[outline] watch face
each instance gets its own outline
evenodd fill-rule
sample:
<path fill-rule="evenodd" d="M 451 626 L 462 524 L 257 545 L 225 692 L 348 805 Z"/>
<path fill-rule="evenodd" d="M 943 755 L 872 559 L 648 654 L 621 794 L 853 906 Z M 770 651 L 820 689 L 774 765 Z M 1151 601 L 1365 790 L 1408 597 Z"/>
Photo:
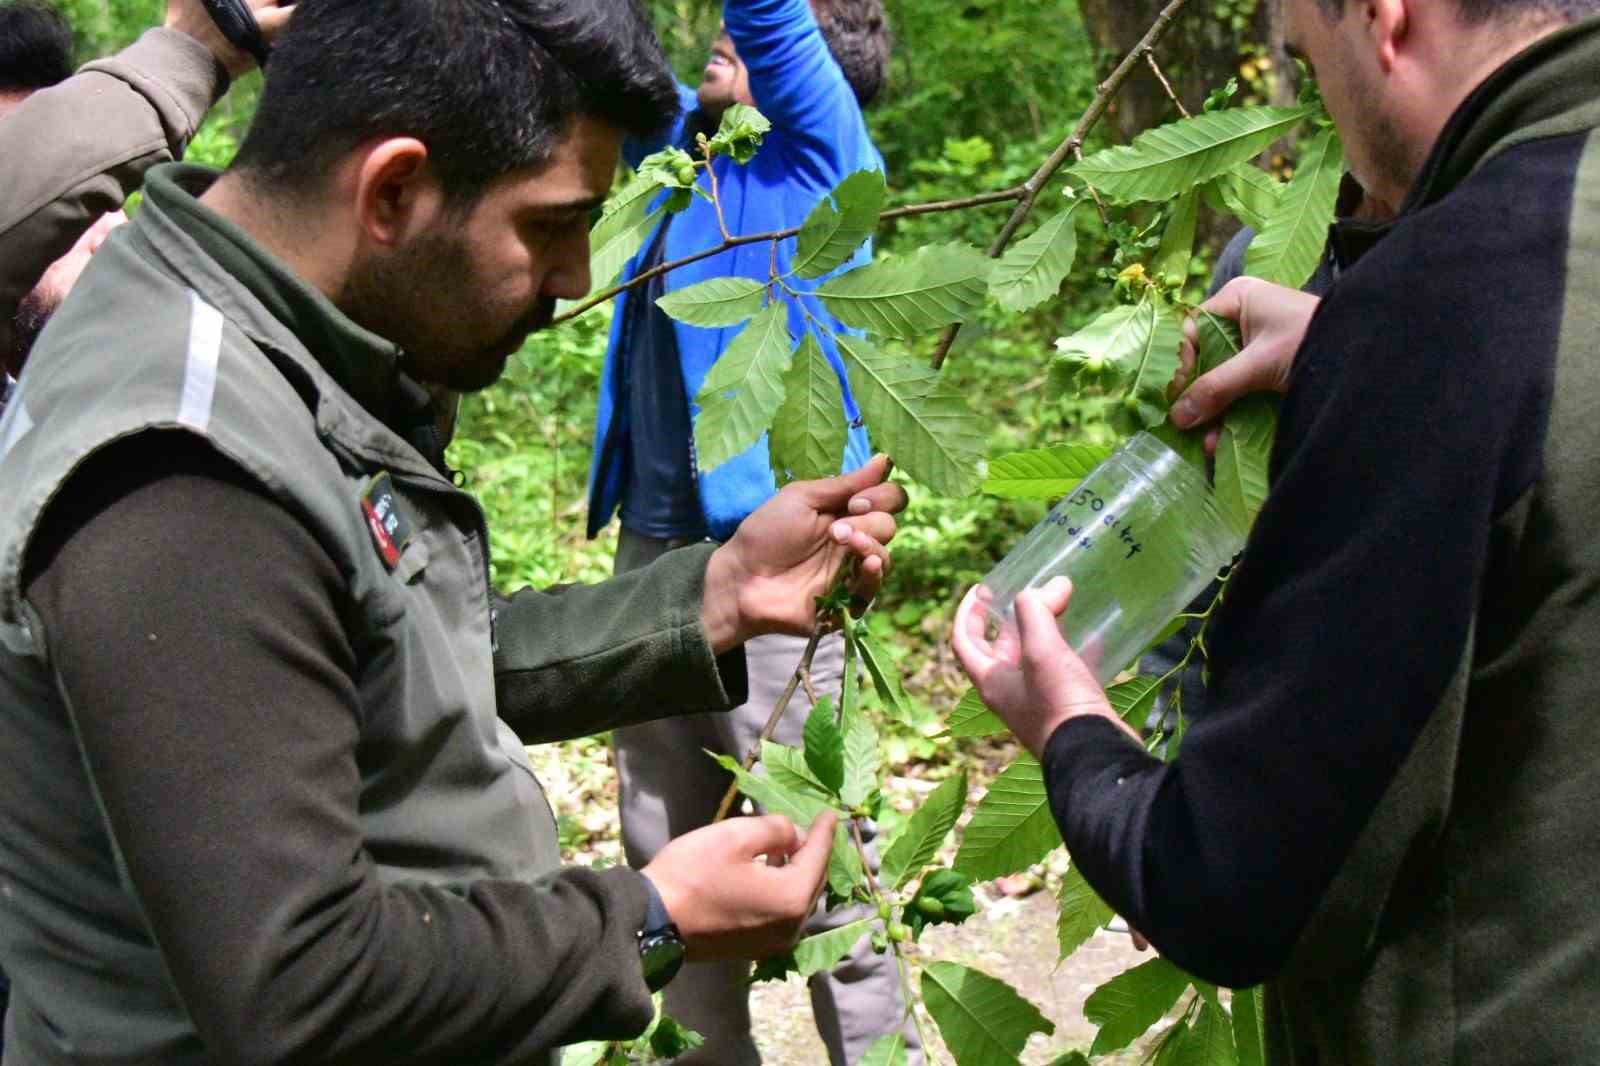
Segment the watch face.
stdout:
<path fill-rule="evenodd" d="M 666 928 L 641 935 L 639 942 L 642 972 L 647 986 L 652 992 L 659 991 L 677 974 L 684 960 L 685 948 L 675 927 L 668 924 Z"/>

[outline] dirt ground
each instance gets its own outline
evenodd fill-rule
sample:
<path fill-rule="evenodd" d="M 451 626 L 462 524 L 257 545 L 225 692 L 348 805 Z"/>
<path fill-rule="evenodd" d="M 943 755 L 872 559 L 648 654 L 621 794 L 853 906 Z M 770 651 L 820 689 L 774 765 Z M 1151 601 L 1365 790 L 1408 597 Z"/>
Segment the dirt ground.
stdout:
<path fill-rule="evenodd" d="M 1088 1050 L 1096 1030 L 1082 1015 L 1083 1002 L 1094 989 L 1117 974 L 1149 957 L 1133 950 L 1128 935 L 1104 930 L 1058 968 L 1054 902 L 1047 893 L 1039 892 L 1022 900 L 1002 899 L 981 911 L 961 927 L 936 926 L 923 936 L 922 948 L 929 958 L 961 963 L 1005 979 L 1057 1025 L 1052 1037 L 1035 1034 L 1019 1060 L 1025 1066 L 1044 1066 L 1066 1050 Z M 757 1020 L 756 1035 L 766 1066 L 826 1066 L 827 1058 L 812 1022 L 804 983 L 794 978 L 783 984 L 768 983 L 755 986 L 751 1013 Z M 937 1028 L 924 1018 L 924 1032 L 937 1041 Z M 939 1045 L 937 1062 L 952 1061 Z M 1141 1056 L 1131 1051 L 1123 1057 L 1131 1065 Z"/>

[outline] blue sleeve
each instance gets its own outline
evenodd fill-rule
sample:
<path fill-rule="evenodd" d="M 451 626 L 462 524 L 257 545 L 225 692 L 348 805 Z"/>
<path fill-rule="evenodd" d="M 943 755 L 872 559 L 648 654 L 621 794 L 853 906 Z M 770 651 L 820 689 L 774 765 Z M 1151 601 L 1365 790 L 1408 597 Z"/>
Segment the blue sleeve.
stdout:
<path fill-rule="evenodd" d="M 824 39 L 807 0 L 725 0 L 724 22 L 742 61 L 748 68 L 752 94 L 763 114 L 783 133 L 790 148 L 821 165 L 819 169 L 832 180 L 842 153 L 865 138 L 864 121 L 855 95 Z"/>

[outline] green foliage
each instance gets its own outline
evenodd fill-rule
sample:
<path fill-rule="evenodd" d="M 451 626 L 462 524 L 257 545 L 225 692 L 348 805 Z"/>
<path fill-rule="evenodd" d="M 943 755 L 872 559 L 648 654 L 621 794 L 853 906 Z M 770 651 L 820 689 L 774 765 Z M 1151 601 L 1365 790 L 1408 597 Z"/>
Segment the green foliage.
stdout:
<path fill-rule="evenodd" d="M 732 326 L 745 322 L 761 310 L 767 286 L 763 282 L 745 278 L 722 277 L 710 279 L 665 295 L 656 301 L 658 307 L 672 318 L 690 325 L 709 328 Z"/>
<path fill-rule="evenodd" d="M 1110 455 L 1111 448 L 1095 445 L 1067 444 L 1015 453 L 992 460 L 988 467 L 988 477 L 983 484 L 983 491 L 991 495 L 1010 499 L 1055 500 L 1070 493 L 1084 477 Z"/>
<path fill-rule="evenodd" d="M 1055 1027 L 1032 1005 L 1004 983 L 978 971 L 949 962 L 933 962 L 923 969 L 921 988 L 923 1000 L 960 1066 L 1013 1066 L 1029 1036 L 1035 1032 L 1052 1033 Z"/>
<path fill-rule="evenodd" d="M 844 738 L 831 699 L 825 696 L 813 707 L 804 727 L 804 758 L 816 781 L 831 793 L 838 793 L 843 789 L 845 780 L 844 759 Z"/>
<path fill-rule="evenodd" d="M 1168 278 L 1180 281 L 1187 276 L 1190 262 L 1193 257 L 1198 224 L 1201 196 L 1199 188 L 1193 188 L 1178 197 L 1174 203 L 1154 259 L 1153 271 L 1158 278 Z"/>
<path fill-rule="evenodd" d="M 1060 835 L 1049 807 L 1042 769 L 1034 758 L 1025 754 L 1019 756 L 992 784 L 968 823 L 953 868 L 976 881 L 988 880 L 1018 872 L 1041 860 L 1052 850 L 1061 845 Z"/>
<path fill-rule="evenodd" d="M 904 1036 L 899 1033 L 892 1033 L 881 1038 L 871 1046 L 861 1060 L 858 1066 L 907 1066 L 908 1059 Z"/>
<path fill-rule="evenodd" d="M 662 189 L 660 182 L 648 176 L 636 175 L 608 200 L 601 217 L 592 228 L 590 235 L 591 290 L 598 291 L 610 286 L 619 276 L 626 263 L 635 256 L 662 217 L 663 208 L 652 209 L 652 204 Z"/>
<path fill-rule="evenodd" d="M 1314 138 L 1303 153 L 1298 169 L 1248 250 L 1246 262 L 1247 273 L 1287 287 L 1300 288 L 1310 279 L 1321 259 L 1327 238 L 1328 222 L 1335 207 L 1344 170 L 1342 146 L 1336 131 L 1330 127 Z"/>
<path fill-rule="evenodd" d="M 964 808 L 967 794 L 966 776 L 964 773 L 943 782 L 910 817 L 883 853 L 879 877 L 882 884 L 888 889 L 897 891 L 923 871 L 933 860 Z"/>
<path fill-rule="evenodd" d="M 869 919 L 861 919 L 803 939 L 794 947 L 793 956 L 798 974 L 803 977 L 809 977 L 813 974 L 833 969 L 868 932 L 871 923 Z"/>
<path fill-rule="evenodd" d="M 1085 881 L 1075 863 L 1062 881 L 1057 893 L 1058 913 L 1057 933 L 1061 960 L 1065 960 L 1113 919 L 1114 912 Z"/>
<path fill-rule="evenodd" d="M 729 345 L 707 375 L 696 401 L 702 409 L 694 422 L 694 438 L 699 468 L 707 472 L 757 444 L 782 402 L 785 376 L 789 370 L 792 353 L 787 304 L 776 300 L 758 313 Z"/>
<path fill-rule="evenodd" d="M 963 696 L 946 720 L 946 728 L 950 736 L 955 738 L 989 736 L 1007 731 L 1006 727 L 999 717 L 986 707 L 975 688 L 970 688 Z"/>
<path fill-rule="evenodd" d="M 839 335 L 836 339 L 858 402 L 878 447 L 892 455 L 905 471 L 937 492 L 954 496 L 970 495 L 982 479 L 985 438 L 980 424 L 963 396 L 943 386 L 939 373 L 912 359 L 884 352 L 863 339 Z"/>
<path fill-rule="evenodd" d="M 970 318 L 981 306 L 987 294 L 988 277 L 996 264 L 972 247 L 954 244 L 942 247 L 924 248 L 904 257 L 887 256 L 828 281 L 816 290 L 826 307 L 842 324 L 887 338 L 913 339 L 924 333 Z"/>
<path fill-rule="evenodd" d="M 1192 1022 L 1180 1021 L 1164 1041 L 1155 1061 L 1156 1066 L 1234 1066 L 1238 1061 L 1230 1019 L 1221 1006 L 1210 1002 L 1202 1004 Z"/>
<path fill-rule="evenodd" d="M 731 157 L 736 164 L 745 165 L 752 159 L 772 127 L 770 121 L 755 108 L 739 103 L 733 103 L 725 109 L 719 123 L 719 129 L 706 146 L 706 154 L 711 157 L 723 155 Z"/>
<path fill-rule="evenodd" d="M 959 873 L 948 869 L 931 871 L 921 882 L 915 895 L 905 909 L 905 919 L 914 937 L 918 937 L 926 926 L 937 924 L 962 924 L 976 912 L 976 902 L 969 881 Z"/>
<path fill-rule="evenodd" d="M 1074 221 L 1075 205 L 1045 222 L 1034 234 L 1011 248 L 994 268 L 989 283 L 991 293 L 1000 305 L 1010 311 L 1022 312 L 1031 310 L 1057 293 L 1074 265 L 1077 248 L 1077 233 Z"/>
<path fill-rule="evenodd" d="M 1216 210 L 1232 214 L 1245 224 L 1258 232 L 1265 227 L 1279 204 L 1285 187 L 1270 175 L 1250 163 L 1241 163 L 1211 181 L 1202 187 L 1203 198 Z"/>
<path fill-rule="evenodd" d="M 1131 145 L 1111 148 L 1090 156 L 1072 168 L 1073 173 L 1105 194 L 1123 201 L 1163 201 L 1210 181 L 1255 156 L 1311 114 L 1306 108 L 1255 107 L 1209 112 L 1149 130 L 1137 137 Z"/>
<path fill-rule="evenodd" d="M 1057 342 L 1058 361 L 1065 369 L 1075 369 L 1079 377 L 1107 381 L 1126 393 L 1115 414 L 1115 423 L 1126 433 L 1163 424 L 1168 408 L 1166 391 L 1179 366 L 1178 350 L 1182 339 L 1181 323 L 1154 288 L 1146 288 L 1136 304 L 1120 306 L 1100 316 L 1086 328 Z"/>
<path fill-rule="evenodd" d="M 1224 418 L 1224 429 L 1217 448 L 1215 484 L 1218 503 L 1225 515 L 1240 529 L 1249 529 L 1264 502 L 1268 489 L 1268 472 L 1279 404 L 1278 397 L 1259 392 L 1243 398 L 1231 407 Z"/>
<path fill-rule="evenodd" d="M 1119 975 L 1094 991 L 1085 1002 L 1084 1015 L 1100 1027 L 1089 1054 L 1101 1055 L 1122 1049 L 1160 1020 L 1175 1004 L 1191 983 L 1188 975 L 1163 958 L 1156 958 Z"/>
<path fill-rule="evenodd" d="M 1107 691 L 1107 697 L 1115 713 L 1136 730 L 1141 730 L 1160 691 L 1160 678 L 1141 676 L 1112 686 Z"/>
<path fill-rule="evenodd" d="M 836 475 L 841 470 L 848 432 L 839 380 L 813 333 L 807 330 L 783 380 L 784 398 L 774 417 L 769 436 L 769 454 L 776 482 L 780 487 L 792 480 L 809 480 Z"/>
<path fill-rule="evenodd" d="M 1231 1001 L 1234 1039 L 1238 1057 L 1238 1066 L 1266 1066 L 1264 1027 L 1264 991 L 1258 986 L 1252 989 L 1235 991 Z"/>
<path fill-rule="evenodd" d="M 875 231 L 887 194 L 883 175 L 876 171 L 860 171 L 849 176 L 835 189 L 831 197 L 821 200 L 808 217 L 797 238 L 797 250 L 793 265 L 794 274 L 802 278 L 818 278 L 842 266 Z"/>

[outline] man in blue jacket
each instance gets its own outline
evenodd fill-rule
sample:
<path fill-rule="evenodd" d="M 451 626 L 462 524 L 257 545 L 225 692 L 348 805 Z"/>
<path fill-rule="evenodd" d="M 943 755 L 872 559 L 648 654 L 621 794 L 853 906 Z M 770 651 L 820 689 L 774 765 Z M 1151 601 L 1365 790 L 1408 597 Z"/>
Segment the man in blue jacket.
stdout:
<path fill-rule="evenodd" d="M 726 0 L 723 23 L 698 90 L 680 86 L 685 115 L 660 141 L 632 141 L 625 150 L 632 164 L 670 144 L 693 150 L 696 132 L 713 132 L 727 106 L 737 102 L 758 108 L 773 124 L 762 148 L 746 167 L 720 157 L 714 164 L 724 215 L 731 232 L 756 233 L 799 226 L 817 203 L 852 172 L 884 169 L 861 112 L 885 82 L 890 46 L 882 0 Z M 735 248 L 657 279 L 619 298 L 600 395 L 590 494 L 589 534 L 594 537 L 619 510 L 622 527 L 616 566 L 619 573 L 638 568 L 673 548 L 707 539 L 726 539 L 743 519 L 776 491 L 764 440 L 713 471 L 698 471 L 692 443 L 695 398 L 708 372 L 740 328 L 705 329 L 674 322 L 654 305 L 660 296 L 717 276 L 767 278 L 772 264 L 767 244 Z M 804 640 L 780 636 L 747 644 L 750 701 L 732 712 L 616 731 L 624 845 L 630 864 L 642 866 L 671 839 L 710 822 L 730 779 L 704 751 L 741 756 L 754 744 L 779 694 L 798 664 Z M 819 1029 L 835 1066 L 857 1062 L 877 1037 L 901 1027 L 905 1009 L 892 957 L 876 955 L 865 938 L 835 971 L 812 979 L 812 998 Z M 746 966 L 708 962 L 688 965 L 667 990 L 667 1011 L 705 1036 L 706 1046 L 685 1061 L 734 1066 L 761 1061 L 750 1032 Z M 625 278 L 722 243 L 713 204 L 697 196 L 686 211 L 664 222 L 625 271 Z M 838 354 L 824 334 L 822 344 L 838 375 L 845 412 L 852 425 L 842 465 L 858 467 L 872 454 Z M 839 691 L 844 647 L 837 636 L 823 643 L 811 672 L 818 691 Z M 798 746 L 805 710 L 796 705 L 777 738 Z M 801 302 L 812 315 L 838 329 L 819 301 L 809 295 Z M 786 270 L 796 245 L 788 240 L 778 248 L 778 269 Z M 798 338 L 805 327 L 801 308 L 791 304 L 791 332 Z M 913 1027 L 906 1026 L 914 1060 L 921 1061 Z M 834 923 L 862 916 L 846 910 L 829 918 Z M 870 245 L 843 269 L 870 259 Z"/>

